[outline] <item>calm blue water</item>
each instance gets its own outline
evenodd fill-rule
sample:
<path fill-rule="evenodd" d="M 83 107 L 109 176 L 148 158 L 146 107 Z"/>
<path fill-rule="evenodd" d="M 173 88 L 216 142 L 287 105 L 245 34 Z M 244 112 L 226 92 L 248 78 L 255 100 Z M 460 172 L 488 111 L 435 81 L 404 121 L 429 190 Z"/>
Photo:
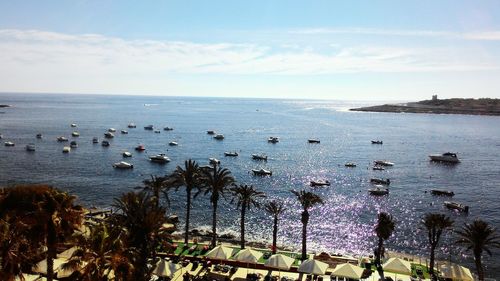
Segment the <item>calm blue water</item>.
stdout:
<path fill-rule="evenodd" d="M 309 248 L 314 251 L 350 253 L 370 253 L 375 241 L 373 231 L 377 211 L 387 211 L 397 219 L 397 230 L 387 247 L 416 254 L 427 254 L 426 234 L 420 227 L 420 219 L 425 212 L 445 212 L 456 221 L 457 226 L 478 217 L 500 227 L 500 117 L 479 116 L 375 113 L 348 112 L 342 109 L 361 105 L 346 102 L 326 101 L 111 96 L 0 94 L 0 103 L 13 104 L 12 108 L 0 109 L 0 132 L 5 140 L 15 141 L 16 147 L 0 146 L 0 185 L 26 183 L 48 183 L 72 192 L 86 205 L 109 206 L 114 198 L 125 192 L 132 190 L 151 174 L 160 175 L 167 174 L 189 157 L 205 165 L 210 157 L 221 159 L 223 166 L 230 169 L 239 183 L 252 184 L 273 198 L 285 199 L 289 208 L 281 223 L 279 243 L 300 246 L 300 210 L 289 189 L 311 189 L 324 197 L 325 205 L 312 210 L 309 231 Z M 247 217 L 249 240 L 270 241 L 272 220 L 260 210 L 253 210 Z M 446 210 L 441 204 L 446 198 L 434 197 L 425 192 L 433 188 L 450 189 L 456 193 L 454 200 L 470 205 L 470 214 L 466 216 Z M 438 254 L 439 258 L 472 265 L 470 257 L 451 244 L 453 235 L 445 236 Z M 219 215 L 221 232 L 239 232 L 238 213 L 227 201 Z M 367 194 L 370 177 L 391 178 L 390 196 L 375 199 Z M 208 227 L 210 220 L 208 198 L 198 197 L 194 204 L 193 220 L 196 227 Z M 455 166 L 440 165 L 429 162 L 427 154 L 456 151 L 463 162 Z M 57 143 L 56 136 L 64 135 L 71 139 L 71 123 L 77 123 L 81 136 L 75 139 L 80 146 L 66 155 L 61 148 L 69 143 Z M 108 149 L 91 143 L 92 137 L 100 137 L 110 126 L 118 130 Z M 124 160 L 134 164 L 134 170 L 114 170 L 111 165 L 122 160 L 121 153 L 126 150 L 133 152 L 133 158 Z M 184 192 L 172 193 L 172 211 L 184 215 Z M 388 159 L 396 165 L 384 171 L 372 171 L 369 167 L 375 159 Z M 147 155 L 166 153 L 173 161 L 166 165 L 150 163 Z M 490 272 L 500 272 L 500 252 L 496 251 L 492 258 L 485 258 Z M 273 176 L 265 178 L 251 176 L 249 170 L 262 167 L 273 170 Z M 309 181 L 313 179 L 329 179 L 333 186 L 326 188 L 310 188 Z M 142 128 L 150 123 L 161 129 L 165 126 L 175 127 L 173 131 L 157 134 Z M 265 164 L 251 160 L 251 153 L 266 153 L 270 159 Z M 224 134 L 226 138 L 222 141 L 213 140 L 205 131 L 211 129 Z M 26 152 L 24 146 L 33 141 L 38 149 L 33 153 Z M 241 154 L 238 158 L 224 157 L 223 152 L 235 150 Z M 133 148 L 140 143 L 146 145 L 147 153 L 136 153 Z M 268 136 L 279 136 L 281 141 L 275 145 L 267 142 Z M 345 168 L 343 164 L 350 161 L 357 162 L 358 168 Z M 321 139 L 321 144 L 307 144 L 307 138 Z M 383 139 L 384 145 L 370 145 L 372 139 Z M 130 121 L 138 124 L 136 129 L 125 128 Z M 178 141 L 179 147 L 168 147 L 169 141 Z M 128 135 L 120 135 L 120 129 L 128 129 Z M 35 138 L 36 133 L 44 133 L 41 140 Z"/>

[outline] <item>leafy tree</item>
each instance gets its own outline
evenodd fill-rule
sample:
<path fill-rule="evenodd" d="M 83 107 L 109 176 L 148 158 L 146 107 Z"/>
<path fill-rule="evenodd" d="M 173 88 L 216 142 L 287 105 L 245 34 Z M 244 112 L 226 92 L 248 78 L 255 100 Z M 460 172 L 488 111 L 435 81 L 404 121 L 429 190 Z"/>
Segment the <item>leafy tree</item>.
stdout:
<path fill-rule="evenodd" d="M 323 204 L 322 198 L 318 195 L 314 193 L 305 191 L 303 190 L 299 191 L 291 190 L 291 191 L 296 197 L 303 209 L 301 216 L 301 221 L 303 226 L 302 229 L 302 254 L 301 259 L 306 261 L 307 257 L 307 250 L 306 246 L 307 238 L 307 227 L 309 220 L 310 215 L 309 214 L 309 209 L 318 204 Z"/>
<path fill-rule="evenodd" d="M 267 202 L 264 206 L 264 210 L 268 213 L 273 216 L 273 236 L 272 253 L 275 254 L 277 249 L 277 240 L 278 224 L 279 216 L 284 213 L 285 209 L 286 210 L 282 201 L 278 201 L 274 200 Z"/>
<path fill-rule="evenodd" d="M 422 223 L 428 231 L 428 239 L 430 246 L 430 273 L 433 277 L 433 279 L 437 280 L 437 277 L 434 271 L 435 250 L 438 245 L 441 236 L 443 232 L 449 228 L 451 228 L 453 224 L 453 220 L 443 214 L 433 213 L 428 213 L 423 217 Z"/>
<path fill-rule="evenodd" d="M 252 185 L 240 185 L 230 188 L 230 190 L 234 198 L 233 198 L 232 202 L 236 202 L 237 208 L 241 208 L 240 211 L 241 216 L 240 221 L 240 225 L 241 249 L 245 249 L 245 217 L 246 211 L 250 209 L 253 206 L 257 208 L 260 206 L 258 199 L 265 197 L 264 193 L 256 190 Z"/>
<path fill-rule="evenodd" d="M 375 259 L 374 263 L 380 276 L 381 280 L 385 280 L 384 273 L 381 261 L 385 254 L 384 241 L 388 240 L 392 234 L 394 230 L 395 226 L 395 222 L 390 214 L 384 212 L 378 213 L 378 219 L 377 224 L 375 227 L 375 232 L 378 239 L 377 247 L 375 250 Z"/>

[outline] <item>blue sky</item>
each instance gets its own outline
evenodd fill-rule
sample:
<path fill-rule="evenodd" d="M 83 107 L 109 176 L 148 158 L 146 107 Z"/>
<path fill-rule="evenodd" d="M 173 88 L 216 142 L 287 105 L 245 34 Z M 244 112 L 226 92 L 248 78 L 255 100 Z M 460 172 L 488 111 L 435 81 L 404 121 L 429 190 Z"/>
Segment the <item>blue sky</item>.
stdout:
<path fill-rule="evenodd" d="M 500 1 L 104 1 L 0 1 L 0 92 L 17 92 L 123 94 L 300 98 L 367 100 L 417 100 L 427 98 L 436 93 L 441 97 L 500 97 Z"/>

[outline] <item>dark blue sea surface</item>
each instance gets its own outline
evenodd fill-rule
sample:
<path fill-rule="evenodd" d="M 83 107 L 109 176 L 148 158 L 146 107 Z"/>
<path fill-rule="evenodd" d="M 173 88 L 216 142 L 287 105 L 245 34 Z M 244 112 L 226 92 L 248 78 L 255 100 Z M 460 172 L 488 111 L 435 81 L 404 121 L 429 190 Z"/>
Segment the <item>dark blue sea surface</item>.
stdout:
<path fill-rule="evenodd" d="M 375 244 L 373 229 L 378 211 L 390 212 L 397 221 L 395 233 L 386 244 L 390 249 L 428 256 L 427 235 L 421 224 L 421 217 L 428 212 L 440 212 L 452 216 L 457 227 L 478 217 L 500 227 L 500 117 L 484 116 L 382 113 L 350 112 L 344 109 L 364 104 L 335 101 L 280 100 L 130 96 L 0 94 L 0 103 L 14 106 L 0 109 L 0 130 L 4 141 L 15 141 L 16 147 L 0 146 L 0 184 L 48 183 L 76 194 L 83 205 L 107 207 L 122 193 L 131 191 L 150 175 L 165 175 L 190 157 L 205 166 L 211 156 L 220 159 L 223 167 L 229 168 L 239 183 L 252 184 L 272 198 L 286 200 L 288 210 L 280 222 L 279 243 L 299 247 L 301 236 L 300 209 L 290 189 L 315 191 L 324 198 L 325 204 L 312 210 L 308 232 L 308 249 L 317 252 L 323 251 L 351 254 L 370 254 Z M 272 219 L 262 211 L 254 209 L 247 216 L 247 236 L 249 240 L 271 241 Z M 453 244 L 454 236 L 449 232 L 443 239 L 437 254 L 439 259 L 462 263 L 474 269 L 471 256 Z M 238 236 L 239 212 L 227 199 L 220 210 L 219 219 L 220 232 L 230 232 Z M 211 218 L 208 197 L 198 196 L 194 202 L 193 227 L 208 229 Z M 443 203 L 447 198 L 432 196 L 428 191 L 435 188 L 454 190 L 453 200 L 470 205 L 470 214 L 464 215 L 445 209 Z M 368 195 L 370 177 L 391 178 L 390 195 L 382 197 Z M 428 154 L 455 151 L 463 161 L 456 166 L 429 162 Z M 185 192 L 171 193 L 171 211 L 183 218 L 185 207 Z M 500 252 L 495 250 L 492 258 L 484 257 L 490 275 L 500 277 Z M 103 134 L 111 127 L 118 129 L 108 148 L 92 143 L 93 136 L 103 140 Z M 61 152 L 64 144 L 56 141 L 58 135 L 77 141 L 79 146 L 66 155 Z M 172 161 L 165 165 L 150 163 L 148 156 L 165 152 Z M 394 166 L 382 171 L 371 170 L 372 162 L 379 159 L 395 162 Z M 249 172 L 255 168 L 265 168 L 273 171 L 272 177 L 255 177 Z M 124 160 L 134 164 L 134 170 L 115 170 L 111 164 Z M 330 180 L 331 187 L 309 187 L 310 180 Z M 252 153 L 266 153 L 270 158 L 266 163 L 251 160 Z M 214 130 L 225 135 L 224 141 L 214 140 L 206 130 Z M 142 128 L 150 123 L 162 131 L 158 134 Z M 139 144 L 145 144 L 147 151 L 141 154 L 133 150 Z M 224 151 L 239 151 L 239 157 L 224 157 Z M 266 142 L 269 136 L 278 136 L 281 142 L 274 144 Z M 36 152 L 27 152 L 24 146 L 35 142 Z M 122 151 L 131 151 L 133 158 L 122 159 Z M 308 144 L 308 138 L 320 138 L 321 144 Z M 357 162 L 357 168 L 344 168 L 346 162 Z M 136 130 L 126 128 L 131 121 L 137 124 Z M 371 140 L 383 140 L 383 145 L 372 145 Z M 71 132 L 77 130 L 82 136 L 71 138 Z M 174 131 L 163 131 L 164 126 L 174 127 Z M 179 142 L 178 146 L 168 146 L 169 141 Z M 37 133 L 43 133 L 43 139 L 35 139 Z M 129 130 L 129 134 L 120 134 L 121 129 Z M 76 123 L 78 128 L 71 128 L 70 123 Z"/>

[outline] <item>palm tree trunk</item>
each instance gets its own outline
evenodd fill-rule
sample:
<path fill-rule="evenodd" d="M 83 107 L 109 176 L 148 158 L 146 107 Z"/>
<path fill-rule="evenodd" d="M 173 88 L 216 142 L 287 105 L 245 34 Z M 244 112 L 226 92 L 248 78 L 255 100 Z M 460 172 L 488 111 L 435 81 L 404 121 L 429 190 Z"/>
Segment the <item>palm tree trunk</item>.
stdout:
<path fill-rule="evenodd" d="M 52 281 L 54 276 L 54 260 L 56 257 L 56 233 L 55 226 L 52 220 L 52 218 L 50 218 L 47 223 L 47 239 L 46 237 L 47 243 L 47 279 L 48 281 Z"/>
<path fill-rule="evenodd" d="M 188 243 L 189 235 L 189 226 L 190 218 L 191 200 L 191 188 L 189 187 L 186 188 L 187 197 L 186 216 L 185 232 L 184 241 L 185 245 L 189 244 Z"/>
<path fill-rule="evenodd" d="M 274 217 L 273 234 L 272 250 L 272 254 L 276 254 L 277 248 L 277 241 L 278 223 L 278 217 L 276 214 Z"/>
<path fill-rule="evenodd" d="M 385 280 L 385 278 L 381 260 L 383 252 L 383 239 L 379 238 L 378 244 L 378 248 L 377 250 L 378 252 L 376 256 L 376 260 L 375 260 L 377 272 L 378 272 L 381 280 Z"/>
<path fill-rule="evenodd" d="M 212 226 L 212 237 L 211 246 L 214 247 L 216 246 L 217 233 L 216 232 L 217 214 L 217 202 L 215 202 L 213 203 Z"/>
<path fill-rule="evenodd" d="M 309 216 L 309 215 L 306 209 L 302 213 L 302 221 L 303 225 L 302 230 L 302 254 L 301 258 L 303 261 L 307 259 L 307 249 L 306 245 L 307 241 L 307 227 Z"/>
<path fill-rule="evenodd" d="M 485 280 L 484 279 L 484 270 L 482 264 L 481 258 L 481 254 L 479 254 L 475 253 L 474 256 L 475 263 L 478 274 L 478 279 L 481 281 Z"/>
<path fill-rule="evenodd" d="M 246 208 L 246 204 L 242 204 L 241 214 L 241 218 L 240 222 L 241 226 L 241 236 L 240 234 L 241 240 L 241 249 L 244 249 L 245 247 L 245 224 L 244 224 Z"/>
<path fill-rule="evenodd" d="M 432 243 L 431 246 L 430 260 L 429 267 L 429 272 L 432 277 L 433 280 L 435 280 L 434 267 L 435 251 L 435 247 Z"/>

